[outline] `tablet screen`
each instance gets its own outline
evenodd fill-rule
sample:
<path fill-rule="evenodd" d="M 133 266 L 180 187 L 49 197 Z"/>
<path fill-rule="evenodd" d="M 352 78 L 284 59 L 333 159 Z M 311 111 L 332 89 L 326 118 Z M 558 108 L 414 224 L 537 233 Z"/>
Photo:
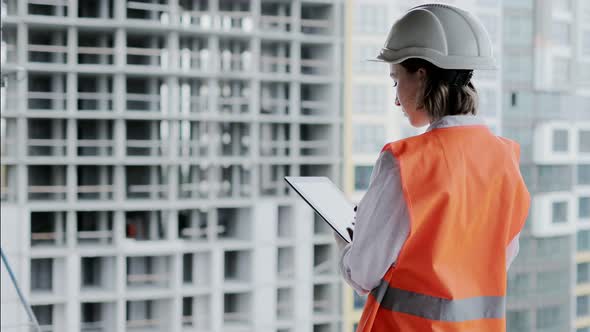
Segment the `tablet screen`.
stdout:
<path fill-rule="evenodd" d="M 354 206 L 346 197 L 342 191 L 330 180 L 326 177 L 285 177 L 285 179 L 295 190 L 333 229 L 339 233 L 342 238 L 348 242 L 352 241 L 346 229 L 348 227 L 354 229 L 353 223 L 355 215 Z"/>

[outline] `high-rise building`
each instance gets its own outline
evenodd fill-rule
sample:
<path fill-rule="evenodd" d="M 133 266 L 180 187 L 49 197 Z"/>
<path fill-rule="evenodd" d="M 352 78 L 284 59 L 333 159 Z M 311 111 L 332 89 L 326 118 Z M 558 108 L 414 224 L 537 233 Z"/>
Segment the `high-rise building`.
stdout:
<path fill-rule="evenodd" d="M 503 1 L 504 24 L 503 29 L 503 134 L 521 143 L 521 171 L 532 196 L 532 204 L 527 223 L 520 239 L 520 253 L 509 272 L 508 287 L 507 324 L 509 332 L 551 331 L 590 331 L 590 295 L 588 267 L 590 262 L 590 190 L 590 76 L 590 5 L 589 1 L 569 0 L 550 1 L 540 0 Z"/>
<path fill-rule="evenodd" d="M 2 198 L 1 225 L 2 245 L 44 331 L 173 331 L 294 331 L 335 332 L 340 329 L 340 282 L 334 258 L 336 251 L 331 229 L 287 188 L 283 175 L 324 175 L 341 182 L 341 88 L 343 0 L 313 0 L 8 0 L 3 8 L 3 72 L 12 72 L 2 99 Z M 8 280 L 2 279 L 2 326 L 27 320 L 14 299 L 5 297 Z"/>
<path fill-rule="evenodd" d="M 391 25 L 408 10 L 413 7 L 428 2 L 444 2 L 442 1 L 423 1 L 407 0 L 399 1 L 377 0 L 366 1 L 348 0 L 346 6 L 347 10 L 345 36 L 346 48 L 344 108 L 345 114 L 344 142 L 345 146 L 344 177 L 345 188 L 354 201 L 360 200 L 369 183 L 372 168 L 383 145 L 388 142 L 423 132 L 425 128 L 417 129 L 411 127 L 399 108 L 394 103 L 396 92 L 389 74 L 388 64 L 367 61 L 374 58 L 383 46 Z M 497 71 L 478 71 L 473 80 L 480 97 L 479 112 L 493 131 L 499 133 L 501 120 L 501 73 Z M 470 11 L 479 17 L 488 30 L 496 54 L 501 54 L 501 7 L 499 1 L 487 1 L 459 0 L 451 3 Z M 366 299 L 358 296 L 349 286 L 343 285 L 343 323 L 345 332 L 354 331 Z"/>

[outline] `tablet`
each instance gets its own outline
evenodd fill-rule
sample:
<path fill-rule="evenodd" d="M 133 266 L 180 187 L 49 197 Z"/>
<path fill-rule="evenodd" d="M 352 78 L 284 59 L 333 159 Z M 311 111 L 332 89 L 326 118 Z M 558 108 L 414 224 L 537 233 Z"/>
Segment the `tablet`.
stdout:
<path fill-rule="evenodd" d="M 331 180 L 326 177 L 285 177 L 286 182 L 333 228 L 346 242 L 351 242 L 351 238 L 346 228 L 354 229 L 354 220 L 355 216 L 354 205 L 348 200 L 344 194 Z"/>

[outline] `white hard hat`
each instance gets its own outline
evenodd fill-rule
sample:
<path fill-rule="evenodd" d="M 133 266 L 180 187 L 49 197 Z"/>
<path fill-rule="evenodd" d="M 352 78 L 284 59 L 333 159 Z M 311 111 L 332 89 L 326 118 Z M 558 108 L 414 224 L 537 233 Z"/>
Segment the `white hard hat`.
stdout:
<path fill-rule="evenodd" d="M 411 9 L 391 27 L 384 46 L 377 58 L 377 61 L 392 63 L 399 63 L 411 58 L 421 58 L 443 69 L 462 69 L 466 70 L 483 69 L 497 69 L 496 63 L 492 53 L 492 45 L 488 34 L 482 23 L 474 16 L 468 12 L 453 6 L 440 4 L 424 4 Z"/>

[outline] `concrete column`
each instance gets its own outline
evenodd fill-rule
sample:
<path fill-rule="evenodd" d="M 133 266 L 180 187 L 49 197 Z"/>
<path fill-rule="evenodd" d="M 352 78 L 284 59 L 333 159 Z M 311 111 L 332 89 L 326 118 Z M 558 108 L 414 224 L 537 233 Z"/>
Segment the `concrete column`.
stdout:
<path fill-rule="evenodd" d="M 260 200 L 254 206 L 254 210 L 252 215 L 253 229 L 253 242 L 255 245 L 253 252 L 252 269 L 252 276 L 255 287 L 253 291 L 252 314 L 252 320 L 254 324 L 254 331 L 270 331 L 276 323 L 277 317 L 276 299 L 277 295 L 276 283 L 277 271 L 277 249 L 275 243 L 277 231 L 278 209 L 276 202 L 269 200 Z"/>
<path fill-rule="evenodd" d="M 301 322 L 297 327 L 299 332 L 312 331 L 313 293 L 313 283 L 309 280 L 313 278 L 313 223 L 314 211 L 303 201 L 296 198 L 293 208 L 293 219 L 298 227 L 294 227 L 295 239 L 295 279 L 303 282 L 296 282 L 294 292 L 295 310 L 295 322 Z"/>

